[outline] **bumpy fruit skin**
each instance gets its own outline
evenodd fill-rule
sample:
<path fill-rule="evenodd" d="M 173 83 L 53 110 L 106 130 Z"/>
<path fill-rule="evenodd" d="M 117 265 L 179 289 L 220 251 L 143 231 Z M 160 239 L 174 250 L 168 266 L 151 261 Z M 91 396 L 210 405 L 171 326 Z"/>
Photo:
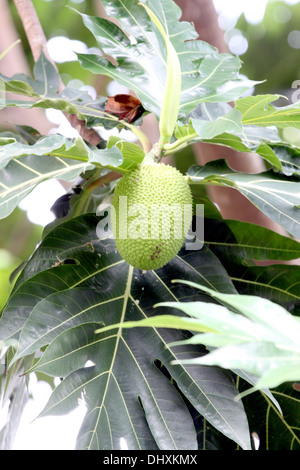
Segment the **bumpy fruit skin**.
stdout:
<path fill-rule="evenodd" d="M 148 164 L 142 164 L 129 174 L 121 178 L 116 186 L 112 204 L 115 210 L 115 217 L 111 219 L 113 233 L 118 251 L 127 263 L 141 270 L 155 270 L 167 264 L 178 252 L 182 246 L 187 232 L 192 222 L 192 195 L 188 184 L 181 173 L 173 167 L 163 164 L 152 163 Z M 124 206 L 119 196 L 127 196 L 127 224 L 126 233 L 129 233 L 129 225 L 137 221 L 137 215 L 130 214 L 130 207 L 136 207 L 141 204 L 147 209 L 148 213 L 146 228 L 146 237 L 144 229 L 143 235 L 137 238 L 125 237 L 121 231 L 124 226 L 120 221 L 120 213 L 124 218 Z M 154 205 L 161 206 L 166 204 L 164 214 L 175 205 L 180 212 L 181 217 L 178 217 L 178 212 L 170 210 L 169 225 L 170 230 L 166 238 L 166 233 L 163 228 L 163 216 L 153 217 L 151 211 Z M 180 226 L 181 238 L 178 237 L 178 226 Z M 184 205 L 189 205 L 190 210 L 185 210 Z M 136 226 L 141 228 L 144 222 Z M 176 228 L 174 231 L 174 223 Z"/>

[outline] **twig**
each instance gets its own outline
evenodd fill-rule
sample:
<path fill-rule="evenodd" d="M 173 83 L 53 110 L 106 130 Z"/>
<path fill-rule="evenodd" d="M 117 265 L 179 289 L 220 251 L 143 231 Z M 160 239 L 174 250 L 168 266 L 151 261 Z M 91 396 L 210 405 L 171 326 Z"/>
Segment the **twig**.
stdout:
<path fill-rule="evenodd" d="M 14 2 L 21 20 L 29 43 L 34 60 L 36 63 L 42 51 L 47 58 L 57 70 L 56 65 L 49 55 L 47 44 L 47 40 L 34 7 L 31 0 L 14 0 Z M 65 113 L 64 114 L 72 126 L 76 129 L 83 139 L 91 145 L 95 146 L 102 140 L 98 133 L 93 129 L 87 129 L 85 125 L 85 121 L 81 120 L 75 115 L 69 115 Z M 64 87 L 63 83 L 60 78 L 60 87 L 59 91 L 62 91 Z"/>
<path fill-rule="evenodd" d="M 92 181 L 86 188 L 87 190 L 91 192 L 98 188 L 102 186 L 104 186 L 113 181 L 120 178 L 122 176 L 121 174 L 114 171 L 111 171 L 105 175 L 102 176 L 96 180 Z"/>
<path fill-rule="evenodd" d="M 0 60 L 2 60 L 5 56 L 8 53 L 18 44 L 22 41 L 19 39 L 17 40 L 13 43 L 6 49 L 0 54 Z"/>

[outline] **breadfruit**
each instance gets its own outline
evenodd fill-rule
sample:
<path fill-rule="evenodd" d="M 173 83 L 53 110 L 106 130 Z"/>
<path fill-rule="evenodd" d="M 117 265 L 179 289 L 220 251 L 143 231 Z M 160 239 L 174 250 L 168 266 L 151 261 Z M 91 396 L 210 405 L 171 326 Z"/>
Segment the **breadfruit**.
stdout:
<path fill-rule="evenodd" d="M 140 165 L 127 175 L 123 176 L 116 186 L 112 204 L 112 214 L 111 223 L 117 249 L 124 260 L 129 264 L 141 270 L 155 270 L 165 265 L 179 252 L 192 221 L 192 197 L 189 185 L 181 173 L 174 167 L 158 163 L 146 163 Z"/>

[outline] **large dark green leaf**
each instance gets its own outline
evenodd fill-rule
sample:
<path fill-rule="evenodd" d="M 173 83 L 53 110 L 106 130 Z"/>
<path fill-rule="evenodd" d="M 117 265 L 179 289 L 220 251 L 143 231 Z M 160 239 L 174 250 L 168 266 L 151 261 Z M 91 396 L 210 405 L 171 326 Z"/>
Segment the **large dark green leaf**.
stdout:
<path fill-rule="evenodd" d="M 268 450 L 280 450 L 284 451 L 291 450 L 300 450 L 300 445 L 299 424 L 300 426 L 299 410 L 300 402 L 299 389 L 295 383 L 285 383 L 271 392 L 278 401 L 282 410 L 282 414 L 280 414 L 270 401 L 263 394 L 257 393 L 251 394 L 245 397 L 244 401 L 251 431 L 256 434 L 259 440 L 259 450 L 263 451 Z M 240 387 L 242 393 L 248 386 L 242 381 Z"/>
<path fill-rule="evenodd" d="M 65 378 L 54 393 L 43 413 L 63 413 L 75 406 L 81 392 L 85 393 L 88 412 L 79 437 L 78 448 L 119 448 L 119 437 L 125 437 L 130 448 L 168 449 L 196 448 L 196 433 L 190 413 L 182 401 L 181 395 L 218 430 L 244 448 L 250 447 L 247 425 L 241 402 L 234 402 L 236 391 L 234 384 L 226 373 L 216 368 L 185 368 L 171 364 L 171 360 L 191 357 L 197 352 L 193 349 L 177 348 L 175 353 L 169 344 L 184 337 L 182 333 L 165 329 L 147 329 L 136 331 L 117 330 L 110 334 L 95 336 L 94 331 L 102 325 L 145 318 L 156 313 L 153 305 L 164 300 L 185 300 L 204 297 L 199 293 L 171 283 L 174 277 L 183 277 L 224 292 L 236 292 L 224 269 L 215 256 L 205 246 L 199 252 L 183 251 L 170 264 L 156 272 L 144 272 L 131 268 L 118 256 L 112 239 L 98 240 L 96 234 L 97 217 L 83 216 L 61 224 L 46 236 L 20 276 L 0 322 L 1 337 L 19 337 L 19 346 L 15 360 L 48 344 L 45 357 L 35 368 L 54 375 L 58 374 Z M 155 365 L 157 360 L 164 365 L 180 390 L 180 394 Z M 95 364 L 85 369 L 88 358 Z M 197 353 L 204 353 L 198 347 Z"/>
<path fill-rule="evenodd" d="M 263 297 L 278 303 L 294 314 L 300 315 L 300 285 L 299 281 L 300 275 L 300 265 L 287 264 L 281 263 L 290 260 L 296 260 L 300 258 L 300 244 L 295 240 L 278 234 L 270 230 L 253 224 L 232 220 L 221 221 L 206 219 L 204 229 L 205 233 L 204 237 L 206 243 L 222 263 L 240 294 L 249 294 Z M 261 266 L 255 264 L 262 262 Z"/>
<path fill-rule="evenodd" d="M 300 243 L 293 239 L 279 234 L 269 229 L 253 224 L 236 220 L 215 220 L 205 219 L 205 241 L 218 257 L 222 255 L 240 262 L 247 262 L 247 260 L 272 260 L 285 261 L 300 258 Z"/>

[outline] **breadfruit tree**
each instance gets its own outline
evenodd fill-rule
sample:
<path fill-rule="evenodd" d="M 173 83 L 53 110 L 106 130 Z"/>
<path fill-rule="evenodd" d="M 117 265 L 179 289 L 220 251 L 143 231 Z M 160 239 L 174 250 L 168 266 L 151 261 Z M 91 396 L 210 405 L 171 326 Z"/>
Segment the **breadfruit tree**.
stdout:
<path fill-rule="evenodd" d="M 38 184 L 53 177 L 70 183 L 70 189 L 54 204 L 55 221 L 45 227 L 40 244 L 20 269 L 0 319 L 0 342 L 6 370 L 1 382 L 3 403 L 25 388 L 28 375 L 38 372 L 61 379 L 40 416 L 65 414 L 76 407 L 79 397 L 85 401 L 86 412 L 77 440 L 77 449 L 119 449 L 122 437 L 130 450 L 254 449 L 253 433 L 259 436 L 260 449 L 299 449 L 299 402 L 300 326 L 299 321 L 300 267 L 292 261 L 300 258 L 300 148 L 284 140 L 281 131 L 287 127 L 300 128 L 300 103 L 276 106 L 277 95 L 256 95 L 253 91 L 257 82 L 241 76 L 241 59 L 201 41 L 191 23 L 180 21 L 181 11 L 173 0 L 101 0 L 108 18 L 90 16 L 71 9 L 69 15 L 79 16 L 94 38 L 94 50 L 76 54 L 83 70 L 106 76 L 128 89 L 128 93 L 92 98 L 88 92 L 64 85 L 45 48 L 41 48 L 32 75 L 0 76 L 2 107 L 54 109 L 62 111 L 79 133 L 74 140 L 59 134 L 43 135 L 25 125 L 0 135 L 0 216 L 5 219 Z M 257 174 L 236 172 L 222 159 L 200 166 L 193 161 L 187 171 L 180 171 L 180 162 L 190 158 L 189 149 L 197 141 L 260 156 L 265 170 Z M 212 186 L 234 189 L 282 229 L 283 235 L 252 223 L 224 219 L 206 190 Z M 159 139 L 153 145 L 141 122 L 150 114 L 158 121 Z M 8 424 L 2 431 L 2 438 L 12 431 L 13 417 L 21 402 L 11 400 Z M 100 138 L 101 130 L 128 130 L 134 138 L 125 140 L 122 133 Z M 178 169 L 165 165 L 166 157 L 177 155 Z M 149 212 L 154 205 L 164 208 L 151 218 Z M 120 196 L 127 198 L 128 206 L 121 206 Z M 180 236 L 175 236 L 175 227 L 182 229 Z"/>

